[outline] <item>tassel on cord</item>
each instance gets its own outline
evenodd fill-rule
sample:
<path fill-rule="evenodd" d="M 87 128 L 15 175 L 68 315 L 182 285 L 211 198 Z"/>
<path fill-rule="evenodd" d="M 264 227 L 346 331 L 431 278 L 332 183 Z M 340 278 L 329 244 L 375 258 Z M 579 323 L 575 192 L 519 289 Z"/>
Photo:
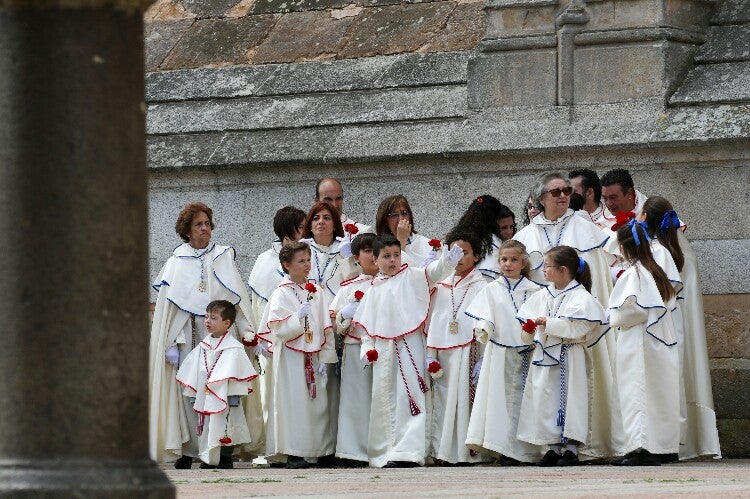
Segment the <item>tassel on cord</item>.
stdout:
<path fill-rule="evenodd" d="M 201 436 L 203 432 L 205 417 L 206 416 L 202 413 L 198 415 L 196 431 L 196 436 Z"/>
<path fill-rule="evenodd" d="M 404 383 L 408 398 L 409 402 L 410 410 L 412 416 L 417 416 L 422 412 L 414 400 L 411 394 L 408 383 L 404 374 L 399 350 L 397 340 L 393 342 L 397 358 L 399 370 L 402 380 Z M 404 341 L 405 345 L 406 345 L 405 339 Z M 408 352 L 408 345 L 407 350 Z"/>
<path fill-rule="evenodd" d="M 567 344 L 563 344 L 561 347 L 560 358 L 560 403 L 558 411 L 557 426 L 561 428 L 561 439 L 564 439 L 565 411 L 567 400 L 566 366 L 567 358 L 566 359 Z"/>
<path fill-rule="evenodd" d="M 305 354 L 305 376 L 308 389 L 308 393 L 311 399 L 316 399 L 316 390 L 315 373 L 313 368 L 312 359 L 312 354 L 307 353 L 309 354 Z"/>
<path fill-rule="evenodd" d="M 410 394 L 409 397 L 409 403 L 412 416 L 416 416 L 420 414 L 422 412 L 421 411 L 411 396 Z"/>
<path fill-rule="evenodd" d="M 429 389 L 416 364 L 407 342 L 403 339 L 405 347 L 415 371 L 420 388 L 423 393 L 428 393 Z"/>

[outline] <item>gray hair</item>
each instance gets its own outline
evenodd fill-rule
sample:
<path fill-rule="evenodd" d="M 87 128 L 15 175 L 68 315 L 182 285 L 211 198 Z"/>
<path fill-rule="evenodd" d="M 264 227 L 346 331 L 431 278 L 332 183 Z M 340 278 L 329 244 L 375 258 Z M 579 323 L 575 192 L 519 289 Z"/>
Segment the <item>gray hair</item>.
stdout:
<path fill-rule="evenodd" d="M 549 172 L 543 174 L 538 177 L 537 182 L 532 189 L 530 196 L 537 207 L 541 212 L 544 212 L 544 208 L 541 204 L 541 199 L 546 192 L 546 184 L 555 179 L 559 179 L 564 181 L 567 187 L 573 187 L 568 177 L 560 172 Z"/>

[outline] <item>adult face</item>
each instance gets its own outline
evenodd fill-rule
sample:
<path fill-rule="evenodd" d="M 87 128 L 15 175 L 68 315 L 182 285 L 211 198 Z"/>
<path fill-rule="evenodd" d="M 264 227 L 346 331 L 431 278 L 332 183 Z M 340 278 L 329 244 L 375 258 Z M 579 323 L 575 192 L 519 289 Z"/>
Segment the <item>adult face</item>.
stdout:
<path fill-rule="evenodd" d="M 540 202 L 544 208 L 545 217 L 550 220 L 557 220 L 566 212 L 569 207 L 572 190 L 563 179 L 555 178 L 546 183 L 544 194 L 540 197 Z"/>
<path fill-rule="evenodd" d="M 500 231 L 500 240 L 505 241 L 512 238 L 515 233 L 515 223 L 513 217 L 505 217 L 498 220 L 498 224 Z"/>
<path fill-rule="evenodd" d="M 532 199 L 533 198 L 528 198 L 526 206 L 527 213 L 529 221 L 531 221 L 534 217 L 540 213 Z"/>
<path fill-rule="evenodd" d="M 314 214 L 311 223 L 311 230 L 314 240 L 318 243 L 328 245 L 332 241 L 334 228 L 334 224 L 332 214 L 328 209 L 323 209 Z"/>
<path fill-rule="evenodd" d="M 412 220 L 410 211 L 403 204 L 399 204 L 396 208 L 391 211 L 387 216 L 387 225 L 392 235 L 396 236 L 397 234 L 398 225 L 401 220 L 407 220 L 410 224 Z"/>
<path fill-rule="evenodd" d="M 610 213 L 615 214 L 619 212 L 625 212 L 634 211 L 636 203 L 635 202 L 635 193 L 633 189 L 629 187 L 626 191 L 619 183 L 607 186 L 602 186 L 602 199 Z"/>
<path fill-rule="evenodd" d="M 202 249 L 207 247 L 210 241 L 212 232 L 210 219 L 205 212 L 199 212 L 193 216 L 188 237 L 190 246 L 197 249 Z"/>
<path fill-rule="evenodd" d="M 318 191 L 318 201 L 326 202 L 335 208 L 341 214 L 343 214 L 343 190 L 339 183 L 332 180 L 326 180 L 320 184 Z"/>

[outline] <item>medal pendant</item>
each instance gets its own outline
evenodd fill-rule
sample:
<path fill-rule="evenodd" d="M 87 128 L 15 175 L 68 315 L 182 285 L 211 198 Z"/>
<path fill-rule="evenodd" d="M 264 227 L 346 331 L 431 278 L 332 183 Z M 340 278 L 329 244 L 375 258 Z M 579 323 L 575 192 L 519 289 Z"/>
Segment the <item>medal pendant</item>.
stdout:
<path fill-rule="evenodd" d="M 459 329 L 459 325 L 457 321 L 453 320 L 455 321 L 451 321 L 449 325 L 449 330 L 451 334 L 457 334 Z"/>
<path fill-rule="evenodd" d="M 312 343 L 313 341 L 313 332 L 310 330 L 308 329 L 304 331 L 304 336 L 306 343 Z"/>
<path fill-rule="evenodd" d="M 206 281 L 202 281 L 199 283 L 198 290 L 200 292 L 205 292 L 206 290 Z"/>

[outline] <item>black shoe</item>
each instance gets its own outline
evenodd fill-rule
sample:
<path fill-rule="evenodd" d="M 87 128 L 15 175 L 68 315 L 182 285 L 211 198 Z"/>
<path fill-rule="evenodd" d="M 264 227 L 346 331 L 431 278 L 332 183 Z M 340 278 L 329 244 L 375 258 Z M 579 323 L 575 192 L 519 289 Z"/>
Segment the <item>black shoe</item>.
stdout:
<path fill-rule="evenodd" d="M 578 456 L 571 451 L 567 449 L 562 455 L 557 462 L 557 466 L 575 466 L 579 464 Z"/>
<path fill-rule="evenodd" d="M 660 460 L 662 464 L 667 464 L 676 462 L 680 461 L 677 453 L 671 453 L 669 454 L 655 454 Z"/>
<path fill-rule="evenodd" d="M 498 461 L 498 465 L 506 467 L 509 466 L 518 466 L 522 463 L 521 462 L 513 458 L 506 456 L 501 456 Z"/>
<path fill-rule="evenodd" d="M 310 467 L 310 463 L 307 462 L 304 458 L 296 456 L 291 456 L 291 455 L 287 457 L 286 469 L 306 469 Z"/>
<path fill-rule="evenodd" d="M 415 462 L 407 461 L 388 461 L 383 468 L 411 468 L 419 466 L 419 464 Z"/>
<path fill-rule="evenodd" d="M 316 468 L 336 468 L 336 460 L 334 454 L 324 456 L 318 457 Z"/>
<path fill-rule="evenodd" d="M 178 459 L 174 462 L 174 469 L 191 469 L 193 460 L 194 459 L 190 456 L 183 455 Z"/>
<path fill-rule="evenodd" d="M 201 462 L 200 466 L 199 464 L 199 469 L 216 469 L 219 467 L 216 465 L 211 465 L 204 462 Z"/>
<path fill-rule="evenodd" d="M 658 455 L 652 454 L 646 451 L 635 453 L 631 456 L 624 459 L 621 466 L 661 466 L 661 461 Z"/>
<path fill-rule="evenodd" d="M 269 468 L 284 468 L 286 467 L 286 463 L 282 462 L 270 462 L 272 463 L 268 463 Z"/>
<path fill-rule="evenodd" d="M 610 464 L 614 466 L 622 466 L 625 459 L 627 459 L 635 455 L 635 451 L 633 451 L 628 453 L 623 456 L 617 457 L 610 461 Z"/>
<path fill-rule="evenodd" d="M 541 460 L 537 462 L 537 465 L 541 467 L 546 467 L 557 466 L 559 459 L 562 457 L 553 450 L 548 450 Z"/>
<path fill-rule="evenodd" d="M 218 469 L 233 469 L 233 461 L 231 456 L 224 456 L 222 455 L 217 466 Z"/>

